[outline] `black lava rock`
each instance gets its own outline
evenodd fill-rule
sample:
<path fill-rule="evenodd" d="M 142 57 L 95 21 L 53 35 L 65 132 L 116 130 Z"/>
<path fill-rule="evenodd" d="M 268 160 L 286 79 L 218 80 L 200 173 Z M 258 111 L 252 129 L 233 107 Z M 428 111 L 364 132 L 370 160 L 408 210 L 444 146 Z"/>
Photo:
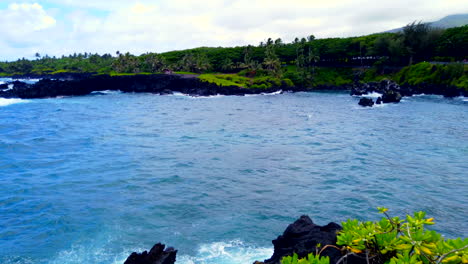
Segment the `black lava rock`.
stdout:
<path fill-rule="evenodd" d="M 186 76 L 166 74 L 154 74 L 152 75 L 114 76 L 104 75 L 98 75 L 87 77 L 59 80 L 43 79 L 34 84 L 28 84 L 21 82 L 14 82 L 14 88 L 7 91 L 0 90 L 0 97 L 4 97 L 9 98 L 13 97 L 26 99 L 37 98 L 42 98 L 62 96 L 73 96 L 86 95 L 95 92 L 106 90 L 118 90 L 129 93 L 143 93 L 170 94 L 174 92 L 179 92 L 195 96 L 208 96 L 220 94 L 225 95 L 238 95 L 268 93 L 290 88 L 289 90 L 300 91 L 300 88 L 291 88 L 283 85 L 266 89 L 251 89 L 234 86 L 219 86 L 213 83 L 203 82 L 195 76 Z"/>
<path fill-rule="evenodd" d="M 325 226 L 321 226 L 314 224 L 312 220 L 307 216 L 302 216 L 296 221 L 287 227 L 283 234 L 276 239 L 272 241 L 274 248 L 274 253 L 272 257 L 264 262 L 266 264 L 279 264 L 283 257 L 293 255 L 295 252 L 301 258 L 305 257 L 310 253 L 316 252 L 316 248 L 317 244 L 321 244 L 322 246 L 329 245 L 336 245 L 337 232 L 343 228 L 339 225 L 332 222 Z M 335 263 L 341 256 L 341 251 L 331 247 L 326 249 L 322 252 L 322 256 L 330 256 L 331 263 Z"/>
<path fill-rule="evenodd" d="M 382 95 L 382 102 L 385 103 L 398 103 L 401 101 L 402 97 L 400 93 L 392 90 L 390 90 L 386 92 Z"/>
<path fill-rule="evenodd" d="M 362 98 L 361 98 L 358 104 L 364 107 L 372 107 L 374 105 L 374 101 L 370 98 L 364 98 L 366 97 Z"/>
<path fill-rule="evenodd" d="M 143 253 L 139 253 L 133 252 L 127 259 L 123 264 L 175 264 L 176 258 L 177 250 L 171 247 L 165 249 L 165 245 L 159 243 L 155 245 L 149 252 L 145 251 Z"/>

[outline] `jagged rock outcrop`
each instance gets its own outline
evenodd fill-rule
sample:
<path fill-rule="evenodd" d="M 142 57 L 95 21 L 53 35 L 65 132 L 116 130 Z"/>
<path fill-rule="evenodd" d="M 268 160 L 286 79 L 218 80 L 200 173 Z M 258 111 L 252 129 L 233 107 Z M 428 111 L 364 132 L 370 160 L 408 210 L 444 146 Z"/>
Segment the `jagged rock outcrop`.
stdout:
<path fill-rule="evenodd" d="M 395 82 L 390 80 L 383 80 L 380 82 L 358 83 L 354 84 L 351 90 L 351 95 L 361 96 L 366 94 L 373 93 L 378 93 L 385 94 L 391 92 L 400 94 L 400 97 L 405 96 L 411 96 L 417 94 L 431 94 L 442 95 L 445 97 L 456 97 L 462 95 L 467 95 L 467 91 L 457 87 L 448 85 L 437 85 L 433 84 L 423 83 L 416 85 L 411 85 L 407 84 L 399 85 Z M 400 100 L 392 99 L 390 101 L 393 103 Z M 382 98 L 383 104 L 386 101 Z M 394 96 L 393 94 L 390 96 Z"/>
<path fill-rule="evenodd" d="M 127 259 L 123 264 L 173 264 L 176 262 L 176 258 L 177 250 L 171 247 L 165 249 L 165 245 L 159 243 L 154 245 L 149 252 L 145 251 L 143 253 L 139 253 L 133 252 Z"/>
<path fill-rule="evenodd" d="M 96 91 L 111 90 L 119 90 L 123 92 L 133 92 L 138 93 L 143 92 L 161 94 L 170 94 L 173 92 L 179 92 L 195 96 L 207 96 L 220 94 L 225 95 L 239 95 L 269 93 L 284 89 L 295 91 L 298 89 L 286 87 L 274 87 L 267 89 L 250 89 L 234 86 L 221 86 L 211 83 L 203 82 L 195 77 L 188 78 L 180 75 L 158 74 L 152 75 L 115 76 L 103 75 L 98 75 L 87 78 L 80 78 L 68 80 L 59 80 L 43 79 L 34 84 L 28 84 L 20 82 L 14 82 L 12 89 L 0 91 L 0 97 L 11 98 L 15 97 L 25 99 L 54 97 L 61 96 L 67 96 L 86 95 Z"/>
<path fill-rule="evenodd" d="M 402 98 L 401 94 L 397 91 L 391 90 L 389 90 L 384 93 L 383 94 L 381 98 L 383 104 L 384 103 L 398 103 L 400 102 Z"/>
<path fill-rule="evenodd" d="M 316 252 L 317 248 L 317 244 L 321 244 L 322 246 L 329 245 L 336 245 L 337 232 L 343 228 L 339 225 L 333 222 L 323 226 L 316 225 L 308 216 L 302 216 L 292 224 L 287 227 L 283 234 L 276 239 L 272 241 L 274 248 L 274 253 L 270 259 L 264 261 L 264 264 L 280 264 L 281 259 L 285 256 L 293 255 L 295 252 L 300 257 L 306 257 L 309 253 Z M 330 257 L 331 263 L 335 263 L 341 256 L 341 252 L 335 248 L 329 247 L 323 251 L 321 255 Z"/>
<path fill-rule="evenodd" d="M 362 97 L 364 98 L 361 98 L 358 104 L 364 107 L 372 107 L 374 105 L 374 101 L 370 98 Z"/>

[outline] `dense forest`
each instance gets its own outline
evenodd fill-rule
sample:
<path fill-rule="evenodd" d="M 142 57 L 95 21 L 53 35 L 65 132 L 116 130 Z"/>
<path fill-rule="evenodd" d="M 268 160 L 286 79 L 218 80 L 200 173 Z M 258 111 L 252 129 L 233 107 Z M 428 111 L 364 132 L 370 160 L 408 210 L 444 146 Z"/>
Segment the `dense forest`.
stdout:
<path fill-rule="evenodd" d="M 56 74 L 66 72 L 73 72 L 117 75 L 122 74 L 144 74 L 159 73 L 168 70 L 181 73 L 203 73 L 202 78 L 222 84 L 232 81 L 232 77 L 226 78 L 221 75 L 216 78 L 205 73 L 228 74 L 235 73 L 246 78 L 268 77 L 289 81 L 296 85 L 314 85 L 328 83 L 339 85 L 351 81 L 357 74 L 360 79 L 367 81 L 390 76 L 394 77 L 403 67 L 417 64 L 421 68 L 420 62 L 432 62 L 435 68 L 428 69 L 431 74 L 438 70 L 443 75 L 450 75 L 452 84 L 459 86 L 468 86 L 466 82 L 466 67 L 460 62 L 468 60 L 468 25 L 447 29 L 431 28 L 429 24 L 413 22 L 405 27 L 401 33 L 381 33 L 358 37 L 316 39 L 313 35 L 303 38 L 297 38 L 291 43 L 284 43 L 282 39 L 269 39 L 256 46 L 231 47 L 227 48 L 218 47 L 214 48 L 206 47 L 161 53 L 148 53 L 137 56 L 127 53 L 106 54 L 102 55 L 88 53 L 65 56 L 58 58 L 37 53 L 35 60 L 20 59 L 12 62 L 0 62 L 0 76 Z"/>

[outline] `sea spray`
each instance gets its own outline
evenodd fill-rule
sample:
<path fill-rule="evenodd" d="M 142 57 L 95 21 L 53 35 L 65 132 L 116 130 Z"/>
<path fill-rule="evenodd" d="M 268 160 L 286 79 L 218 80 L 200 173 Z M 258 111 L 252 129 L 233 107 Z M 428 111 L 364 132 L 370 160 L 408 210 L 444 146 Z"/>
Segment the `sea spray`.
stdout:
<path fill-rule="evenodd" d="M 186 255 L 182 255 L 177 259 L 177 263 L 184 264 L 228 264 L 251 263 L 257 260 L 261 260 L 268 259 L 273 253 L 273 248 L 264 248 L 246 244 L 239 240 L 235 240 L 227 242 L 216 242 L 209 244 L 201 244 L 195 256 Z"/>
<path fill-rule="evenodd" d="M 23 103 L 30 102 L 27 100 L 19 99 L 15 98 L 7 99 L 9 98 L 0 98 L 0 107 L 6 106 L 19 103 Z"/>

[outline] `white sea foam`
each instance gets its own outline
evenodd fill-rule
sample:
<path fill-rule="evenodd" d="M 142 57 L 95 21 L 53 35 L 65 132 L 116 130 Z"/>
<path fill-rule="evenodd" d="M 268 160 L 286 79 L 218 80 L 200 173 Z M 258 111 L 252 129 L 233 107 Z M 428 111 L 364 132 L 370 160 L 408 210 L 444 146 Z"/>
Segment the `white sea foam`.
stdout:
<path fill-rule="evenodd" d="M 265 248 L 246 245 L 241 241 L 236 240 L 227 242 L 218 242 L 207 244 L 202 244 L 193 255 L 185 255 L 179 250 L 177 257 L 177 264 L 237 264 L 252 263 L 257 260 L 262 261 L 271 257 L 273 253 L 273 248 Z M 60 251 L 53 259 L 48 262 L 50 264 L 70 264 L 93 263 L 97 263 L 105 260 L 113 264 L 122 264 L 131 252 L 142 252 L 149 249 L 137 248 L 132 248 L 124 252 L 117 253 L 105 248 L 116 242 L 116 237 L 109 237 L 106 239 L 99 237 L 92 243 L 84 245 L 75 245 L 68 249 Z"/>
<path fill-rule="evenodd" d="M 179 92 L 173 92 L 173 94 L 164 95 L 167 96 L 178 96 L 194 98 L 216 98 L 225 97 L 225 95 L 217 94 L 218 95 L 202 96 L 192 96 L 188 94 L 186 94 Z"/>
<path fill-rule="evenodd" d="M 8 84 L 7 88 L 8 86 L 8 88 L 3 90 L 4 92 L 7 91 L 12 90 L 14 86 L 13 84 Z"/>
<path fill-rule="evenodd" d="M 190 95 L 179 92 L 173 92 L 173 94 L 167 94 L 170 96 L 188 96 Z"/>
<path fill-rule="evenodd" d="M 29 101 L 27 100 L 20 99 L 14 98 L 10 99 L 6 98 L 0 98 L 0 107 L 6 106 L 19 103 L 25 103 Z"/>
<path fill-rule="evenodd" d="M 284 91 L 280 90 L 275 92 L 269 93 L 260 93 L 263 95 L 278 95 L 282 93 Z"/>
<path fill-rule="evenodd" d="M 218 95 L 204 96 L 196 96 L 192 98 L 216 98 L 225 97 L 225 95 L 217 94 Z"/>
<path fill-rule="evenodd" d="M 95 91 L 90 94 L 103 95 L 112 94 L 116 94 L 123 93 L 119 90 L 105 90 L 101 91 Z"/>
<path fill-rule="evenodd" d="M 382 94 L 381 93 L 373 92 L 371 93 L 364 94 L 361 96 L 366 97 L 375 98 L 382 97 Z"/>
<path fill-rule="evenodd" d="M 262 248 L 246 245 L 240 241 L 231 241 L 229 242 L 216 242 L 214 243 L 201 245 L 195 256 L 182 255 L 177 258 L 177 263 L 182 264 L 229 264 L 252 263 L 257 260 L 262 261 L 269 258 L 273 253 L 273 248 Z"/>
<path fill-rule="evenodd" d="M 281 90 L 278 91 L 270 93 L 266 93 L 254 94 L 245 94 L 246 97 L 256 96 L 260 96 L 277 95 L 281 94 L 284 92 Z"/>

